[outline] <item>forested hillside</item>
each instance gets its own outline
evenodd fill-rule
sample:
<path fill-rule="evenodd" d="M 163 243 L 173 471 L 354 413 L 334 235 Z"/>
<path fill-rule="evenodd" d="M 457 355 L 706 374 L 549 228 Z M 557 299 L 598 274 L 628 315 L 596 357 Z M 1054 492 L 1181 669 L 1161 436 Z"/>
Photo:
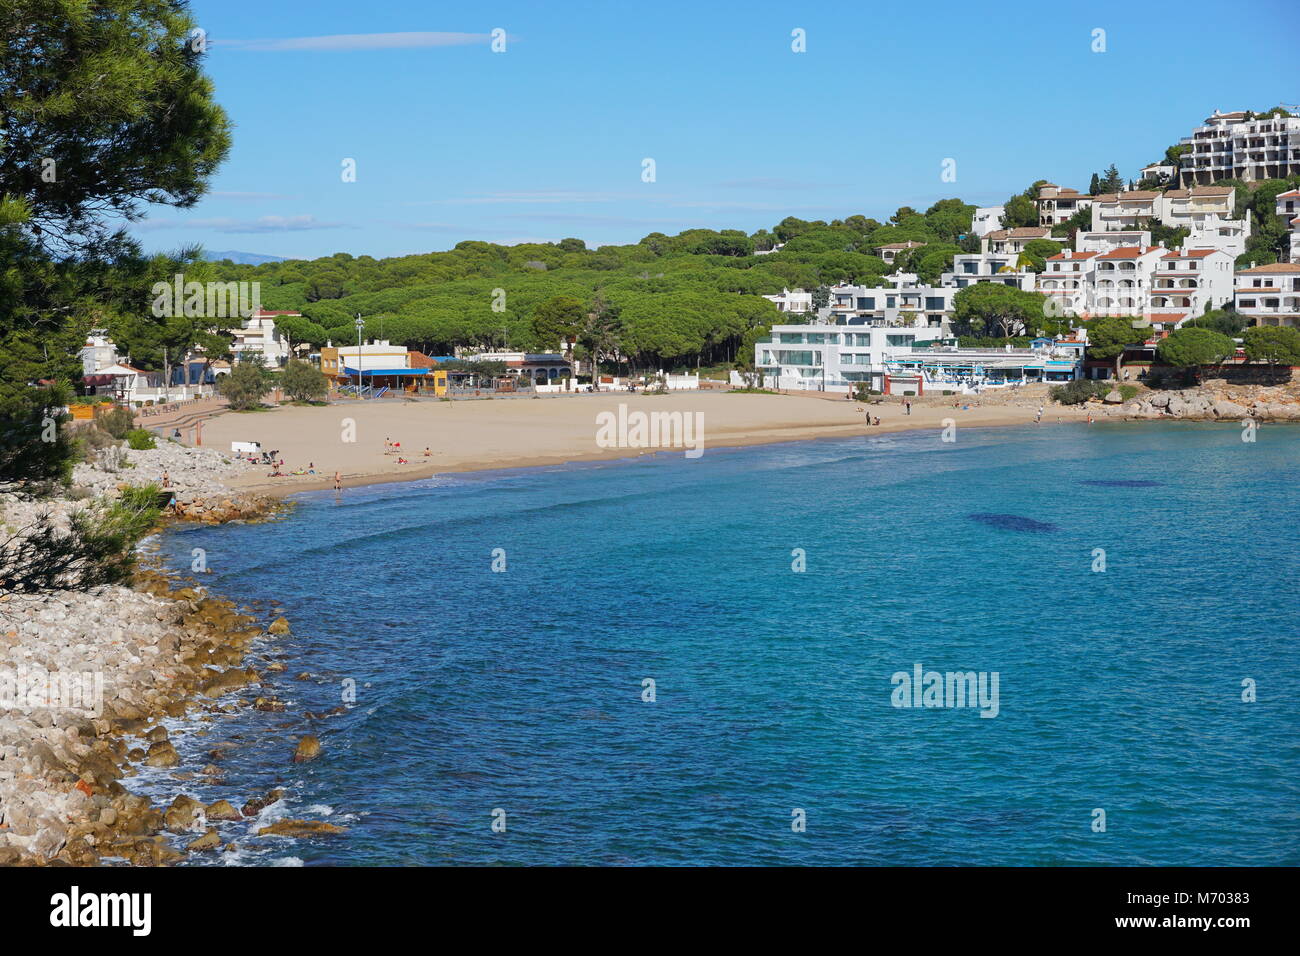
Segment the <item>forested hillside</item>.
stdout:
<path fill-rule="evenodd" d="M 642 367 L 707 364 L 743 360 L 780 314 L 763 296 L 787 288 L 815 289 L 842 281 L 876 284 L 892 269 L 871 252 L 882 244 L 915 240 L 929 245 L 911 252 L 904 264 L 934 279 L 950 262 L 970 224 L 973 207 L 953 198 L 939 202 L 923 213 L 904 206 L 886 224 L 859 215 L 828 223 L 787 218 L 768 232 L 689 230 L 673 237 L 655 232 L 634 245 L 587 249 L 580 239 L 508 247 L 473 241 L 461 242 L 451 251 L 379 260 L 342 253 L 312 261 L 293 260 L 252 266 L 223 262 L 214 266 L 221 280 L 260 281 L 262 307 L 274 310 L 301 310 L 305 318 L 280 323 L 295 340 L 315 343 L 356 341 L 355 314 L 364 317 L 366 337 L 380 337 L 431 353 L 448 353 L 456 344 L 553 350 L 532 317 L 539 303 L 570 296 L 596 316 L 620 353 Z M 779 251 L 755 254 L 784 243 Z"/>

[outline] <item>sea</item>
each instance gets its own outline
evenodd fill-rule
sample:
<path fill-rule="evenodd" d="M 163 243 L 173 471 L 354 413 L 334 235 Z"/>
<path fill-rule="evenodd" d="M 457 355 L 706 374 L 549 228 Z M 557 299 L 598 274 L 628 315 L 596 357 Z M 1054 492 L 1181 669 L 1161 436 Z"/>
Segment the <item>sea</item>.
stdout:
<path fill-rule="evenodd" d="M 167 566 L 248 608 L 266 623 L 284 614 L 292 634 L 258 642 L 251 662 L 265 677 L 252 694 L 282 698 L 287 710 L 172 721 L 173 737 L 190 768 L 216 759 L 220 782 L 152 770 L 135 781 L 161 801 L 183 792 L 236 804 L 280 787 L 286 795 L 253 819 L 217 825 L 236 850 L 193 857 L 199 865 L 1300 865 L 1300 427 L 1196 422 L 959 428 L 950 442 L 934 431 L 636 456 L 595 464 L 450 474 L 419 481 L 304 494 L 281 521 L 171 529 L 159 544 Z M 326 821 L 344 832 L 301 838 L 256 835 L 276 818 Z M 324 751 L 311 763 L 290 763 L 296 739 L 315 733 Z"/>

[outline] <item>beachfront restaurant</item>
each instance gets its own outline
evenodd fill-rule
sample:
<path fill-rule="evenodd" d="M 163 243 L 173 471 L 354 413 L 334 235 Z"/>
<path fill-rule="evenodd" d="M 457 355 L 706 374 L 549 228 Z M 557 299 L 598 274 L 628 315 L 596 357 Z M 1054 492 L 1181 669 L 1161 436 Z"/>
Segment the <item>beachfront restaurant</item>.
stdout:
<path fill-rule="evenodd" d="M 358 370 L 344 365 L 344 374 L 351 385 L 369 389 L 369 394 L 377 396 L 387 393 L 419 394 L 426 392 L 439 396 L 446 395 L 448 383 L 448 371 L 431 367 Z"/>
<path fill-rule="evenodd" d="M 919 395 L 925 387 L 940 388 L 955 386 L 1001 386 L 1042 382 L 1058 383 L 1072 381 L 1077 377 L 1080 364 L 1079 357 L 1072 354 L 1055 353 L 1041 347 L 1024 349 L 988 349 L 948 347 L 917 349 L 910 355 L 896 355 L 886 363 L 889 378 L 905 377 L 914 383 Z"/>

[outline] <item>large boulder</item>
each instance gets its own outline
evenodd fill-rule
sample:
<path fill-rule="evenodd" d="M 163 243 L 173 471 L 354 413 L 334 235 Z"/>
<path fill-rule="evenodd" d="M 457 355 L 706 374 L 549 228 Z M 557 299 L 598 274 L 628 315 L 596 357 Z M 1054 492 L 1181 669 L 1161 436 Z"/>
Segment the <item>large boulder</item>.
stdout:
<path fill-rule="evenodd" d="M 183 794 L 177 796 L 173 802 L 164 813 L 164 824 L 167 830 L 175 833 L 192 832 L 203 832 L 207 825 L 206 808 L 202 802 Z"/>
<path fill-rule="evenodd" d="M 1122 404 L 1124 400 L 1121 392 L 1117 389 L 1113 389 L 1105 395 L 1103 401 L 1107 404 L 1115 405 Z"/>
<path fill-rule="evenodd" d="M 261 828 L 257 832 L 258 836 L 274 835 L 295 837 L 328 834 L 336 834 L 346 832 L 346 828 L 325 822 L 287 819 L 279 821 Z"/>
<path fill-rule="evenodd" d="M 306 735 L 298 741 L 293 757 L 293 763 L 300 763 L 315 759 L 321 752 L 321 745 L 319 739 L 313 735 Z"/>
<path fill-rule="evenodd" d="M 1247 417 L 1247 409 L 1240 405 L 1230 401 L 1225 400 L 1215 401 L 1212 407 L 1213 414 L 1218 418 L 1227 419 L 1241 419 Z"/>

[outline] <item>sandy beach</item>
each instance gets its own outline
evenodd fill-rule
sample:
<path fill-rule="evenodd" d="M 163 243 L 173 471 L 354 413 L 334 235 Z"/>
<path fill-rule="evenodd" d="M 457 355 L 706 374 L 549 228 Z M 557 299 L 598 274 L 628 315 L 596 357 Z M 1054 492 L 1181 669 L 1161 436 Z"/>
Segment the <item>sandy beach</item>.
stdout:
<path fill-rule="evenodd" d="M 228 412 L 205 423 L 203 446 L 228 452 L 233 441 L 259 441 L 264 450 L 277 450 L 287 472 L 314 466 L 316 474 L 271 478 L 265 466 L 227 482 L 233 489 L 275 495 L 331 488 L 335 471 L 341 472 L 344 486 L 421 479 L 437 473 L 543 465 L 622 458 L 655 453 L 684 454 L 680 451 L 600 446 L 598 416 L 625 405 L 627 412 L 700 413 L 704 449 L 919 429 L 941 429 L 948 418 L 963 428 L 1031 424 L 1040 404 L 1047 406 L 1042 424 L 1086 420 L 1088 408 L 1048 405 L 1045 388 L 974 398 L 933 398 L 914 401 L 910 416 L 896 400 L 870 405 L 835 396 L 750 394 L 705 391 L 659 395 L 614 393 L 529 399 L 349 402 L 322 406 L 283 406 L 251 413 Z M 866 410 L 882 421 L 878 427 L 865 425 Z M 400 443 L 400 454 L 388 453 L 387 440 Z M 1094 416 L 1106 413 L 1092 405 Z"/>

